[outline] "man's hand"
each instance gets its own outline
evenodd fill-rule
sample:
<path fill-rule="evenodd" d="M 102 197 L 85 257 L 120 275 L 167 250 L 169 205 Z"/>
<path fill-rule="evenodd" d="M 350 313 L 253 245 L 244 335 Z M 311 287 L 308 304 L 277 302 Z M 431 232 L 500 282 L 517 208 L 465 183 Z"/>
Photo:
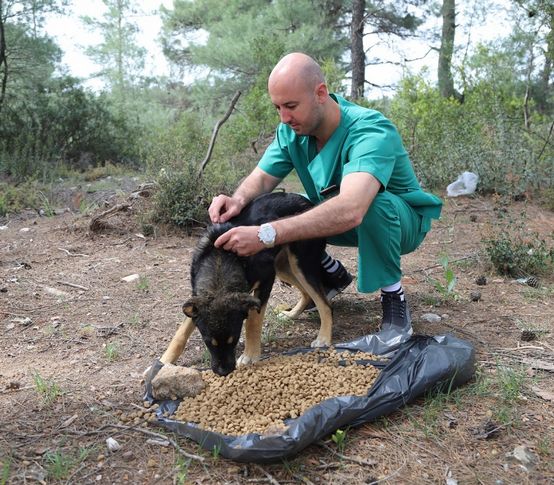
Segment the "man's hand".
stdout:
<path fill-rule="evenodd" d="M 243 207 L 242 203 L 238 199 L 221 194 L 212 199 L 212 202 L 208 210 L 209 216 L 212 223 L 223 223 L 235 216 L 239 214 Z"/>
<path fill-rule="evenodd" d="M 215 247 L 220 247 L 226 250 L 231 251 L 240 256 L 251 256 L 266 248 L 265 247 L 258 237 L 259 226 L 240 226 L 233 228 L 221 235 L 214 243 Z"/>

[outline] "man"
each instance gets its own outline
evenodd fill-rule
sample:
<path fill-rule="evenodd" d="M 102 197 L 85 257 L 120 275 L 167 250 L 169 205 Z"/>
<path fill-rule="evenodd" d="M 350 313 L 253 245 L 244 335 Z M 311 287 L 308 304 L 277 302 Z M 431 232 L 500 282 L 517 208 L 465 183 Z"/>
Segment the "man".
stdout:
<path fill-rule="evenodd" d="M 324 237 L 331 244 L 358 247 L 358 291 L 371 292 L 381 289 L 383 315 L 381 330 L 411 331 L 410 314 L 401 284 L 401 255 L 411 252 L 417 248 L 430 228 L 432 219 L 440 216 L 442 201 L 437 197 L 422 191 L 396 128 L 379 112 L 360 107 L 328 92 L 320 66 L 310 57 L 301 53 L 291 53 L 280 60 L 271 73 L 268 82 L 269 95 L 280 116 L 281 121 L 274 139 L 257 166 L 241 184 L 232 196 L 218 195 L 213 200 L 208 212 L 213 223 L 221 223 L 238 214 L 247 203 L 260 194 L 271 192 L 292 169 L 296 170 L 310 200 L 318 205 L 305 213 L 259 226 L 242 226 L 231 229 L 216 240 L 215 245 L 243 256 L 253 255 L 264 248 L 297 240 Z M 340 263 L 331 259 L 327 266 L 337 270 L 336 286 L 338 290 L 349 284 L 351 278 Z"/>

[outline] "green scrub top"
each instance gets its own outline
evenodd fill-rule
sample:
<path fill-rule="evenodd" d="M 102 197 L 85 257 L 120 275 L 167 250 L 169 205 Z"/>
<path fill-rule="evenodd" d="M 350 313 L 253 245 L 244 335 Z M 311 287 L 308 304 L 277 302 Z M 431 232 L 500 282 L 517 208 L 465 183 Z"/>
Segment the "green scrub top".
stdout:
<path fill-rule="evenodd" d="M 430 228 L 430 219 L 437 219 L 440 215 L 442 203 L 439 197 L 423 191 L 415 175 L 413 168 L 396 127 L 378 111 L 358 106 L 337 95 L 331 94 L 332 98 L 339 104 L 341 115 L 340 124 L 318 154 L 315 139 L 310 136 L 298 135 L 287 125 L 282 123 L 278 126 L 275 139 L 265 152 L 258 165 L 265 172 L 275 177 L 282 179 L 295 168 L 309 198 L 315 205 L 337 193 L 342 179 L 347 174 L 358 172 L 366 172 L 372 174 L 382 185 L 381 191 L 388 191 L 400 197 L 422 217 L 421 232 L 427 232 Z M 333 186 L 337 186 L 337 191 L 321 194 L 322 190 Z"/>

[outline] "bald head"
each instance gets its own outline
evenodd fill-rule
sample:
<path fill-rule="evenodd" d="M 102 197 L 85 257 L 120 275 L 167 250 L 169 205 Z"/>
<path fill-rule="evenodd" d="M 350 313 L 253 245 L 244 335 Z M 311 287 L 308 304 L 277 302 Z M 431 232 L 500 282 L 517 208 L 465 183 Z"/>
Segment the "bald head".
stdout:
<path fill-rule="evenodd" d="M 312 58 L 305 54 L 296 52 L 284 56 L 276 65 L 269 76 L 268 85 L 269 91 L 278 86 L 285 84 L 292 87 L 310 90 L 311 91 L 325 81 L 322 71 L 318 63 Z"/>
<path fill-rule="evenodd" d="M 288 125 L 299 135 L 313 135 L 321 146 L 334 130 L 340 121 L 340 111 L 338 105 L 329 95 L 321 68 L 314 59 L 302 53 L 291 53 L 282 58 L 273 69 L 268 80 L 268 91 L 273 104 L 279 112 L 281 122 Z"/>

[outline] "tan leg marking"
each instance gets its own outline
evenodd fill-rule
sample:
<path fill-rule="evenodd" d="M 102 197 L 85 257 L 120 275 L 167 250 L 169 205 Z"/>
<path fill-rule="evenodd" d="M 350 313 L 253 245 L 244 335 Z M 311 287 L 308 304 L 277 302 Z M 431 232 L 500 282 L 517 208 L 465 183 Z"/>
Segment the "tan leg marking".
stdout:
<path fill-rule="evenodd" d="M 187 342 L 192 332 L 197 328 L 190 317 L 186 317 L 185 321 L 180 326 L 171 341 L 167 349 L 159 360 L 165 364 L 170 363 L 172 364 L 176 362 L 179 357 L 182 353 Z"/>
<path fill-rule="evenodd" d="M 246 365 L 258 361 L 261 355 L 261 339 L 262 327 L 267 305 L 267 303 L 261 306 L 261 310 L 259 313 L 254 309 L 250 310 L 247 318 L 245 322 L 245 346 L 244 351 L 237 361 L 237 366 Z"/>
<path fill-rule="evenodd" d="M 279 260 L 278 273 L 279 278 L 283 274 L 285 281 L 289 282 L 299 288 L 302 293 L 302 297 L 299 303 L 293 309 L 290 313 L 297 311 L 303 304 L 302 311 L 309 301 L 304 304 L 307 294 L 314 302 L 319 314 L 321 323 L 319 332 L 317 338 L 311 344 L 312 347 L 319 347 L 331 345 L 332 339 L 332 328 L 333 324 L 332 309 L 325 297 L 309 284 L 298 264 L 297 258 L 291 253 L 288 247 L 283 251 L 286 251 L 287 259 L 288 264 L 282 264 L 283 262 Z"/>

